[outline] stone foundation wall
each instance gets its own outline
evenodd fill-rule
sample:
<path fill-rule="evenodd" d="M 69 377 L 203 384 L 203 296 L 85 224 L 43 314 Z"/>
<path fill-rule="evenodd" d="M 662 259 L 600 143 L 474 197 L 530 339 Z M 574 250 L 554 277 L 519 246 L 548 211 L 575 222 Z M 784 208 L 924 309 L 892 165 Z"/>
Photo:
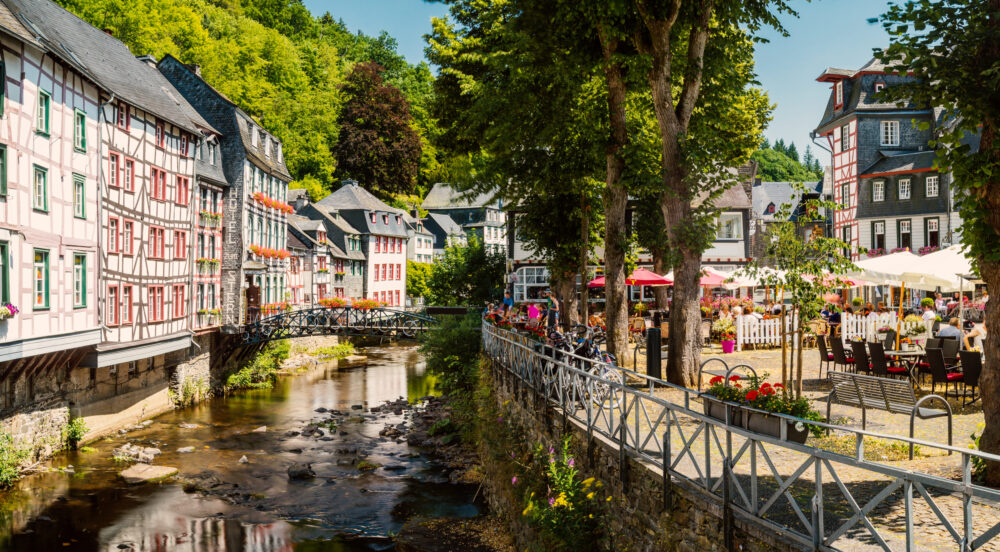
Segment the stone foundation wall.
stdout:
<path fill-rule="evenodd" d="M 572 451 L 582 478 L 594 477 L 603 482 L 614 498 L 609 504 L 608 531 L 613 537 L 612 548 L 617 551 L 650 551 L 673 550 L 688 552 L 726 551 L 722 504 L 681 480 L 670 486 L 669 505 L 665 505 L 662 471 L 651 463 L 628 457 L 622 470 L 617 444 L 598 435 L 589 437 L 585 429 L 562 416 L 505 370 L 494 367 L 487 370 L 488 388 L 492 390 L 489 399 L 510 418 L 509 422 L 526 434 L 519 436 L 527 443 L 540 443 L 545 447 L 559 447 L 564 436 L 570 436 Z M 530 550 L 535 533 L 521 513 L 525 505 L 518 503 L 511 489 L 510 472 L 489 459 L 508 457 L 508 450 L 490 450 L 499 443 L 488 435 L 481 440 L 484 476 L 484 492 L 493 510 L 508 519 L 519 550 Z M 759 526 L 733 518 L 731 532 L 733 549 L 753 552 L 799 550 L 798 546 Z M 492 425 L 487 422 L 482 430 L 488 434 Z"/>

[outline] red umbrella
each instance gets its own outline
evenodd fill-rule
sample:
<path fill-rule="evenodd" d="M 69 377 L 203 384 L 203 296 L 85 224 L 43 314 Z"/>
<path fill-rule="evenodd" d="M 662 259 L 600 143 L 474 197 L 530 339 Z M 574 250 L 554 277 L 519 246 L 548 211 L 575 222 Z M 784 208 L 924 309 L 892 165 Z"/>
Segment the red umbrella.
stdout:
<path fill-rule="evenodd" d="M 626 285 L 654 286 L 655 285 L 672 285 L 673 282 L 669 279 L 658 275 L 646 269 L 638 268 L 626 279 Z M 605 284 L 605 277 L 601 276 L 589 282 L 587 287 L 603 287 Z"/>
<path fill-rule="evenodd" d="M 725 276 L 711 271 L 704 271 L 699 281 L 699 285 L 703 286 L 714 287 L 720 286 L 725 282 L 726 278 Z"/>

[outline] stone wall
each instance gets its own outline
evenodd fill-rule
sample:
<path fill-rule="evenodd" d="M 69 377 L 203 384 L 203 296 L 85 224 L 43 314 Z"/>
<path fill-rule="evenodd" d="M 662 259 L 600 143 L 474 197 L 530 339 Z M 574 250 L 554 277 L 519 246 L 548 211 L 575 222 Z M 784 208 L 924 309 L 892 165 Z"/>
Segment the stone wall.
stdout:
<path fill-rule="evenodd" d="M 586 430 L 571 420 L 561 417 L 559 410 L 548 406 L 507 371 L 493 367 L 485 376 L 492 391 L 489 398 L 511 418 L 507 422 L 523 429 L 522 442 L 558 447 L 564 435 L 570 436 L 572 451 L 582 478 L 594 477 L 603 482 L 614 498 L 609 504 L 608 531 L 612 539 L 612 548 L 617 551 L 655 551 L 666 550 L 709 552 L 726 550 L 725 536 L 726 532 L 721 503 L 683 481 L 676 481 L 670 486 L 669 505 L 665 505 L 662 471 L 651 463 L 628 457 L 623 474 L 617 445 L 599 435 L 588 438 Z M 492 508 L 508 520 L 519 550 L 531 550 L 535 534 L 522 515 L 523 504 L 518 503 L 511 489 L 510 472 L 494 462 L 484 461 L 484 490 Z M 735 518 L 730 521 L 733 549 L 748 551 L 799 550 L 798 546 L 759 526 Z M 508 451 L 489 450 L 499 442 L 488 435 L 481 442 L 483 459 L 507 457 Z M 488 434 L 494 424 L 486 422 L 482 430 Z"/>

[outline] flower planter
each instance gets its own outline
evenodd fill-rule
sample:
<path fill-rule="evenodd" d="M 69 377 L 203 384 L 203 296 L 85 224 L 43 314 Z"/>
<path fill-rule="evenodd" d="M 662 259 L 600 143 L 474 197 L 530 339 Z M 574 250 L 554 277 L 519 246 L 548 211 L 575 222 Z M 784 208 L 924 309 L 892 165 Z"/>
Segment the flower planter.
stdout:
<path fill-rule="evenodd" d="M 786 440 L 794 443 L 804 444 L 810 432 L 804 423 L 801 431 L 796 428 L 799 422 L 792 422 L 781 417 L 755 412 L 748 412 L 745 428 L 750 431 L 780 438 L 781 434 L 781 424 L 787 424 Z"/>
<path fill-rule="evenodd" d="M 730 425 L 742 427 L 743 413 L 744 408 L 737 406 L 729 406 L 710 395 L 701 394 L 703 403 L 704 413 L 710 417 L 722 421 L 726 421 L 726 407 L 731 408 L 729 421 Z"/>
<path fill-rule="evenodd" d="M 730 354 L 734 352 L 735 346 L 735 340 L 721 340 L 722 350 L 723 354 Z"/>

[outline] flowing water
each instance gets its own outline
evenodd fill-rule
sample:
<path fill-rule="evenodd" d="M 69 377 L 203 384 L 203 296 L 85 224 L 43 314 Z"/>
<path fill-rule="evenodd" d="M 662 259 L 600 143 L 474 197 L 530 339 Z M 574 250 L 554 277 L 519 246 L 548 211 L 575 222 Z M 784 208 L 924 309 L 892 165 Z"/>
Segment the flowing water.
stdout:
<path fill-rule="evenodd" d="M 353 405 L 365 405 L 365 409 L 402 396 L 414 401 L 433 392 L 433 376 L 424 372 L 423 359 L 413 346 L 370 348 L 368 366 L 336 370 L 324 365 L 301 374 L 281 378 L 273 389 L 250 391 L 158 416 L 148 427 L 91 444 L 95 451 L 60 454 L 46 464 L 58 470 L 31 475 L 0 496 L 0 550 L 205 551 L 351 551 L 392 550 L 391 537 L 411 515 L 473 517 L 481 512 L 483 504 L 475 501 L 476 486 L 450 484 L 441 469 L 407 444 L 379 438 L 378 433 L 386 423 L 400 424 L 406 416 L 391 414 L 361 422 Z M 112 461 L 112 449 L 128 441 L 162 449 L 154 464 L 178 467 L 182 478 L 196 478 L 203 487 L 215 482 L 218 492 L 188 493 L 177 480 L 127 487 L 116 475 L 124 466 Z M 319 407 L 346 411 L 354 418 L 341 424 L 331 441 L 285 434 L 325 415 L 314 412 Z M 285 470 L 294 463 L 311 463 L 317 477 L 307 481 L 289 481 Z M 350 463 L 358 461 L 355 448 L 368 455 L 365 459 L 384 467 L 364 474 Z M 178 448 L 194 446 L 193 453 L 177 453 Z M 182 428 L 180 424 L 198 424 L 195 428 Z M 265 432 L 252 431 L 266 425 Z"/>

